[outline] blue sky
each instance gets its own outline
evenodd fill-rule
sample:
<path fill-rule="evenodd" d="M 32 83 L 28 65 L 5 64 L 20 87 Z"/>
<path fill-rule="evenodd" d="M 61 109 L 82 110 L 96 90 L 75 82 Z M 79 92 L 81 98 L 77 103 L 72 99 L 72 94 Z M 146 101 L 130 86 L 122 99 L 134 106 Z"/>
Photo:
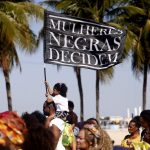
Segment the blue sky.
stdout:
<path fill-rule="evenodd" d="M 10 77 L 11 81 L 12 96 L 13 102 L 13 108 L 21 114 L 21 113 L 26 111 L 31 112 L 35 110 L 39 110 L 42 111 L 42 106 L 45 99 L 44 73 L 43 52 L 43 43 L 41 42 L 40 46 L 35 54 L 31 55 L 24 53 L 19 49 L 18 50 L 19 56 L 21 61 L 22 69 L 22 73 L 19 72 L 19 69 L 15 68 L 13 69 Z M 142 75 L 139 80 L 134 77 L 131 69 L 130 58 L 124 62 L 115 66 L 115 70 L 113 79 L 106 84 L 100 84 L 100 114 L 103 116 L 114 116 L 112 115 L 126 116 L 127 112 L 126 111 L 129 107 L 131 112 L 134 112 L 134 108 L 141 106 L 142 102 Z M 74 101 L 75 107 L 75 111 L 79 116 L 80 110 L 80 102 L 77 82 L 76 77 L 74 71 L 72 67 L 61 66 L 60 70 L 58 72 L 56 65 L 46 64 L 47 79 L 52 86 L 58 82 L 64 82 L 68 87 L 68 99 Z M 91 117 L 95 117 L 95 80 L 96 72 L 95 70 L 85 69 L 81 69 L 82 81 L 84 97 L 84 113 L 85 119 Z M 0 72 L 0 79 L 1 83 L 0 90 L 0 111 L 7 111 L 7 99 L 6 94 L 4 77 L 2 72 Z M 147 94 L 147 108 L 150 108 L 150 93 L 149 95 L 150 87 L 150 75 L 148 75 Z M 37 33 L 38 31 L 42 27 L 42 23 L 38 23 L 34 22 L 32 25 L 33 30 Z"/>

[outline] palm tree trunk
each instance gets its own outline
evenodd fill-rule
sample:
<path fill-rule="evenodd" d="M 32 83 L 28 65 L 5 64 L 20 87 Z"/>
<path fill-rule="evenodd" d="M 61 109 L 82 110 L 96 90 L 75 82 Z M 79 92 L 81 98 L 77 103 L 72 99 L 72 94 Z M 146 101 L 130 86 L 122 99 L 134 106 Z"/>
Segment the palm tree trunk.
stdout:
<path fill-rule="evenodd" d="M 98 121 L 99 123 L 99 113 L 100 115 L 99 110 L 99 71 L 97 69 L 96 74 L 96 118 Z"/>
<path fill-rule="evenodd" d="M 148 68 L 148 64 L 145 60 L 144 66 L 144 70 L 143 83 L 143 110 L 147 109 L 146 108 L 146 98 L 147 84 L 147 72 Z"/>
<path fill-rule="evenodd" d="M 12 111 L 12 104 L 11 91 L 10 83 L 9 72 L 7 70 L 3 70 L 4 78 L 5 78 L 6 88 L 7 97 L 8 105 L 8 110 L 11 111 Z"/>
<path fill-rule="evenodd" d="M 79 67 L 75 67 L 75 70 L 78 83 L 79 90 L 80 100 L 80 121 L 84 121 L 84 109 L 83 96 L 83 91 L 81 77 L 81 69 Z"/>

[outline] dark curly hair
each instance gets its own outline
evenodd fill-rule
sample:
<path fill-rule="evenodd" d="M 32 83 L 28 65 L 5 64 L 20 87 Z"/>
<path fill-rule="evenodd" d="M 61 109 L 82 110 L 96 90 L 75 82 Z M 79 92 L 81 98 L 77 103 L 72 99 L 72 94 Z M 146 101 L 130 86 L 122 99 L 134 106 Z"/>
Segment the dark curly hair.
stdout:
<path fill-rule="evenodd" d="M 140 120 L 140 116 L 134 116 L 136 117 L 132 118 L 130 122 L 134 122 L 139 129 L 141 126 Z"/>
<path fill-rule="evenodd" d="M 29 132 L 28 133 L 25 138 L 25 142 L 23 144 L 23 150 L 54 150 L 53 135 L 51 131 L 45 128 L 41 125 L 38 124 L 38 125 L 33 128 L 30 128 Z"/>
<path fill-rule="evenodd" d="M 142 117 L 148 124 L 150 128 L 150 110 L 144 110 L 140 113 L 140 117 Z"/>
<path fill-rule="evenodd" d="M 49 129 L 45 128 L 43 123 L 41 122 L 40 121 L 37 117 L 37 113 L 31 113 L 33 114 L 24 113 L 22 117 L 25 121 L 27 125 L 28 131 L 28 132 L 25 137 L 25 140 L 23 144 L 23 150 L 54 150 L 53 134 L 52 133 Z M 38 114 L 39 115 L 39 112 Z M 40 117 L 41 119 L 41 116 Z"/>
<path fill-rule="evenodd" d="M 60 95 L 64 97 L 66 97 L 68 95 L 66 94 L 68 89 L 66 85 L 63 83 L 56 83 L 53 88 L 54 89 L 55 89 L 60 92 Z"/>

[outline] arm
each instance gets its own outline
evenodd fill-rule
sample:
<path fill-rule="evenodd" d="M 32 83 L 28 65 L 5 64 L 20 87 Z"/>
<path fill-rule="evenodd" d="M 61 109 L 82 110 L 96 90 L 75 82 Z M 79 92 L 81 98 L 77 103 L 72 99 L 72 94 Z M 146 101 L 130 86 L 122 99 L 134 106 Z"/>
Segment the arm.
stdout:
<path fill-rule="evenodd" d="M 48 97 L 45 103 L 46 103 L 47 107 L 48 110 L 45 110 L 49 112 L 49 116 L 46 118 L 45 127 L 48 128 L 52 119 L 54 119 L 55 114 L 56 110 L 56 107 L 54 101 Z"/>
<path fill-rule="evenodd" d="M 51 95 L 53 94 L 53 90 L 49 85 L 47 81 L 45 81 L 45 84 L 47 88 L 47 92 Z"/>
<path fill-rule="evenodd" d="M 73 142 L 72 142 L 70 147 L 71 147 L 72 150 L 76 150 L 76 138 L 74 136 Z"/>
<path fill-rule="evenodd" d="M 61 132 L 59 128 L 55 125 L 53 125 L 48 129 L 50 129 L 54 136 L 54 148 L 56 148 L 60 137 L 61 136 Z"/>

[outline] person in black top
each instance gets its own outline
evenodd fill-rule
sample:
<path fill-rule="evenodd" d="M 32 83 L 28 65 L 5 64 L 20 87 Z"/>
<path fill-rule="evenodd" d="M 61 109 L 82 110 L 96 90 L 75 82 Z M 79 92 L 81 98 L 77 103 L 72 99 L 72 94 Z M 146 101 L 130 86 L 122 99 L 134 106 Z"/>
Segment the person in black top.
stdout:
<path fill-rule="evenodd" d="M 140 115 L 140 121 L 141 125 L 144 129 L 141 134 L 141 138 L 143 138 L 140 140 L 143 140 L 149 143 L 150 145 L 150 139 L 148 139 L 148 135 L 150 132 L 149 133 L 150 129 L 150 110 L 143 110 Z"/>
<path fill-rule="evenodd" d="M 69 114 L 67 117 L 67 119 L 68 123 L 76 125 L 78 121 L 78 117 L 76 113 L 72 110 L 74 110 L 74 103 L 73 102 L 69 100 L 68 102 Z"/>

